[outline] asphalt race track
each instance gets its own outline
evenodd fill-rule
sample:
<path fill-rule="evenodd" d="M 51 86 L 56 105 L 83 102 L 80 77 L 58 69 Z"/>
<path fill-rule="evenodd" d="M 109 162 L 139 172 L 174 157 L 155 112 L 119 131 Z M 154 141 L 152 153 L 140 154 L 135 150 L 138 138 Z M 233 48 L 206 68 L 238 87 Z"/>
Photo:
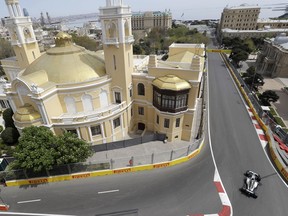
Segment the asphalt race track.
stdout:
<path fill-rule="evenodd" d="M 223 183 L 232 205 L 234 216 L 255 216 L 272 215 L 283 216 L 288 215 L 288 191 L 286 186 L 278 176 L 267 158 L 261 145 L 257 134 L 245 107 L 234 84 L 230 75 L 221 59 L 220 55 L 215 53 L 208 54 L 209 66 L 210 124 L 212 146 L 217 166 Z M 242 187 L 244 178 L 243 173 L 248 169 L 253 170 L 261 175 L 262 179 L 261 181 L 262 185 L 257 189 L 258 198 L 255 199 L 247 197 L 239 192 L 239 188 Z"/>

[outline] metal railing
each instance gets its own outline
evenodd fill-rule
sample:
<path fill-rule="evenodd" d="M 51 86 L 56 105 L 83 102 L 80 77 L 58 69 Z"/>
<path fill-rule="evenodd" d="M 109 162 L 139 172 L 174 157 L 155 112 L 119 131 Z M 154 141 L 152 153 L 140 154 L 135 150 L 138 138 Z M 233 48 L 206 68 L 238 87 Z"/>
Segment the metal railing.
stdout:
<path fill-rule="evenodd" d="M 27 170 L 9 170 L 0 172 L 0 181 L 22 180 L 34 178 L 45 178 L 54 176 L 65 175 L 69 175 L 79 173 L 96 171 L 103 170 L 110 170 L 128 167 L 161 163 L 162 162 L 167 162 L 183 157 L 187 156 L 200 147 L 202 140 L 204 139 L 199 139 L 192 143 L 188 146 L 164 152 L 139 155 L 135 155 L 127 157 L 112 158 L 108 158 L 104 160 L 97 160 L 81 163 L 70 164 L 52 167 L 54 168 L 50 170 L 44 170 L 40 172 L 35 172 Z"/>
<path fill-rule="evenodd" d="M 280 127 L 277 123 L 274 118 L 270 113 L 263 110 L 256 96 L 255 95 L 247 85 L 244 81 L 239 73 L 232 63 L 231 65 L 231 63 L 226 55 L 222 55 L 222 56 L 226 61 L 229 65 L 240 84 L 243 89 L 251 102 L 252 103 L 255 110 L 258 114 L 258 115 L 263 121 L 271 130 L 273 133 L 277 134 L 282 141 L 287 145 L 288 145 L 288 136 L 287 132 Z"/>

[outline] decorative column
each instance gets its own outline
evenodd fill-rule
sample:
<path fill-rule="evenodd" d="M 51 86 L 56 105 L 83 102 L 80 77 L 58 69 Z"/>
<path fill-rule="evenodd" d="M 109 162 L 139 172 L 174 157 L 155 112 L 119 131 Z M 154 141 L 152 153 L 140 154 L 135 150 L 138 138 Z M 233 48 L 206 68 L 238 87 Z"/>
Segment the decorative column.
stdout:
<path fill-rule="evenodd" d="M 104 127 L 103 123 L 104 125 L 103 121 L 100 125 L 102 137 L 103 139 L 103 143 L 106 143 L 107 142 L 104 128 Z"/>

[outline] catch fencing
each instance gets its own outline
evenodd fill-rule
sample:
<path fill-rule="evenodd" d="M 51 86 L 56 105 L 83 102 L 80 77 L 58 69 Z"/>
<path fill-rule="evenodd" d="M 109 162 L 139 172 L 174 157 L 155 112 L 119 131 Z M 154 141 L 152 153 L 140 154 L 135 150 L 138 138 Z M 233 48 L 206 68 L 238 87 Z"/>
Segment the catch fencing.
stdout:
<path fill-rule="evenodd" d="M 282 141 L 287 145 L 288 145 L 288 135 L 286 131 L 281 128 L 277 123 L 274 117 L 268 112 L 264 110 L 263 109 L 260 104 L 255 94 L 244 81 L 236 68 L 230 62 L 227 56 L 223 54 L 222 56 L 226 61 L 229 65 L 233 72 L 235 76 L 241 85 L 246 94 L 253 105 L 254 108 L 258 115 L 263 121 L 270 129 L 273 133 L 277 134 Z"/>
<path fill-rule="evenodd" d="M 130 167 L 142 165 L 156 164 L 162 162 L 170 161 L 187 156 L 200 147 L 200 146 L 204 138 L 197 140 L 185 147 L 164 152 L 139 155 L 134 155 L 131 157 L 111 158 L 103 160 L 96 160 L 82 163 L 68 164 L 54 167 L 50 170 L 44 170 L 40 172 L 35 172 L 27 170 L 8 170 L 0 172 L 0 179 L 2 182 L 16 180 L 22 180 L 34 178 L 44 178 L 63 175 L 69 175 L 79 173 L 96 171 L 103 170 L 109 170 L 121 168 L 126 167 Z"/>

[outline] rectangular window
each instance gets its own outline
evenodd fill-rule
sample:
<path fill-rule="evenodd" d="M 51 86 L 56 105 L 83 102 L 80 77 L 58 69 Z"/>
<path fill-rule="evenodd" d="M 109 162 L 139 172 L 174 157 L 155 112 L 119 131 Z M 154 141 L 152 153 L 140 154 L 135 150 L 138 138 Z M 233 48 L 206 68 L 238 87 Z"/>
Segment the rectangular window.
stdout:
<path fill-rule="evenodd" d="M 180 125 L 180 118 L 177 118 L 176 121 L 176 127 L 179 127 Z"/>
<path fill-rule="evenodd" d="M 133 109 L 131 107 L 131 118 L 133 115 Z"/>
<path fill-rule="evenodd" d="M 116 58 L 114 54 L 113 56 L 114 66 L 114 70 L 118 69 L 117 68 L 116 65 Z"/>
<path fill-rule="evenodd" d="M 89 129 L 91 129 L 91 132 L 92 136 L 101 135 L 101 129 L 100 125 L 96 125 L 98 126 L 93 126 Z"/>
<path fill-rule="evenodd" d="M 129 90 L 130 96 L 131 98 L 133 95 L 133 91 L 132 86 Z"/>
<path fill-rule="evenodd" d="M 116 92 L 114 93 L 115 95 L 115 102 L 119 104 L 121 103 L 121 96 L 120 92 Z"/>
<path fill-rule="evenodd" d="M 116 128 L 120 126 L 120 117 L 119 117 L 113 120 L 114 129 L 115 128 Z"/>
<path fill-rule="evenodd" d="M 144 115 L 144 107 L 138 107 L 138 114 L 140 115 Z"/>
<path fill-rule="evenodd" d="M 164 119 L 164 128 L 169 128 L 170 120 L 168 119 Z"/>
<path fill-rule="evenodd" d="M 156 119 L 156 123 L 159 124 L 159 115 L 157 115 Z"/>

